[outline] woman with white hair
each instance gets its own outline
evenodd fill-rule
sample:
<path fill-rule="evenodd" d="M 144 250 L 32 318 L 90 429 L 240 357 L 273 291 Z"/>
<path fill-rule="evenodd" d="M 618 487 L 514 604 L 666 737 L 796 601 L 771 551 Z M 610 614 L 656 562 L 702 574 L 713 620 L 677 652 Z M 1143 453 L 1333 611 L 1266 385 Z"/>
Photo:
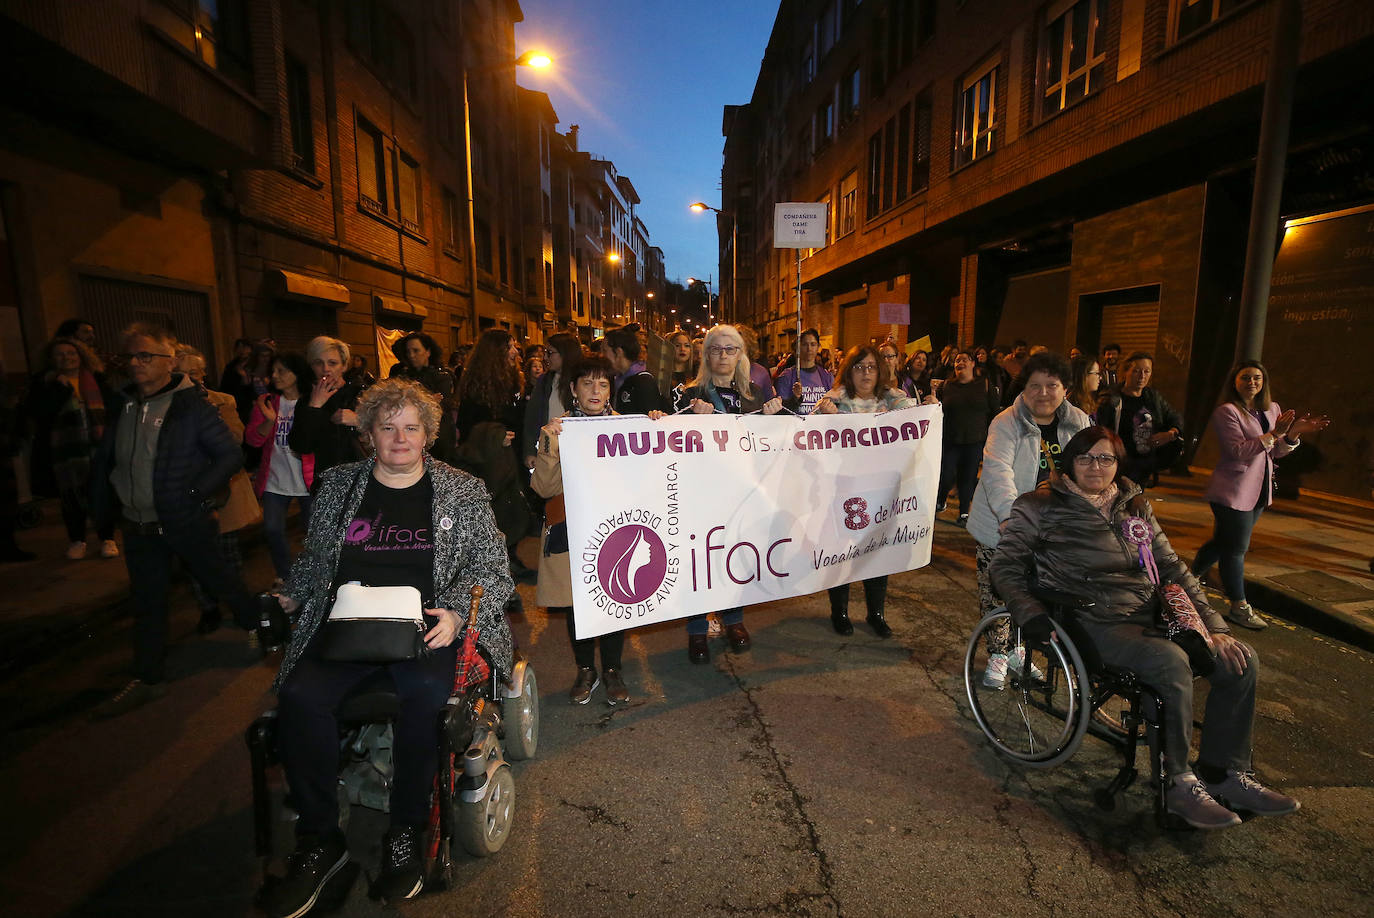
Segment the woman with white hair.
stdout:
<path fill-rule="evenodd" d="M 694 383 L 679 393 L 675 406 L 679 412 L 689 409 L 698 414 L 724 413 L 735 414 L 761 413 L 772 415 L 783 409 L 778 397 L 766 398 L 750 381 L 750 365 L 743 338 L 735 327 L 721 324 L 713 327 L 706 334 L 701 365 Z M 688 656 L 693 663 L 709 662 L 709 625 L 705 613 L 687 618 Z M 738 607 L 719 612 L 728 646 L 735 652 L 747 651 L 751 645 L 749 634 L 742 621 L 744 609 Z"/>
<path fill-rule="evenodd" d="M 363 453 L 358 437 L 355 409 L 361 389 L 357 384 L 345 382 L 343 375 L 350 363 L 350 348 L 345 342 L 328 336 L 318 336 L 309 343 L 306 350 L 306 358 L 315 377 L 308 404 L 297 406 L 294 424 L 288 439 L 289 448 L 298 455 L 313 454 L 315 458 L 314 472 L 316 483 L 323 471 L 336 465 L 362 458 Z"/>

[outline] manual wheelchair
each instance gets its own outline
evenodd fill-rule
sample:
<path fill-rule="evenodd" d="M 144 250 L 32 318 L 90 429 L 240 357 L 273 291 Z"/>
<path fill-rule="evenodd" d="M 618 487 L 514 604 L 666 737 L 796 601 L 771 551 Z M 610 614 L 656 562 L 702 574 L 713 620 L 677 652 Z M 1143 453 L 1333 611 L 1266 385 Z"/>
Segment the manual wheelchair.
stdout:
<path fill-rule="evenodd" d="M 1118 796 L 1137 779 L 1136 757 L 1142 732 L 1148 741 L 1150 777 L 1156 817 L 1162 828 L 1178 828 L 1184 825 L 1167 811 L 1164 798 L 1169 782 L 1164 770 L 1164 701 L 1154 689 L 1140 681 L 1131 670 L 1104 664 L 1075 617 L 1076 599 L 1037 591 L 1050 608 L 1055 631 L 1048 642 L 1026 643 L 1005 607 L 994 611 L 979 623 L 967 645 L 963 668 L 966 692 L 976 722 L 999 754 L 1020 764 L 1036 768 L 1050 768 L 1072 757 L 1089 732 L 1119 751 L 1122 765 L 1109 783 L 1093 792 L 1094 803 L 1106 812 L 1115 809 Z M 1010 624 L 1011 650 L 1005 684 L 1000 690 L 983 683 L 983 674 L 988 661 L 986 634 L 1004 621 Z"/>
<path fill-rule="evenodd" d="M 425 890 L 442 890 L 452 885 L 454 839 L 472 856 L 485 857 L 498 852 L 509 836 L 515 817 L 515 784 L 508 760 L 527 760 L 536 754 L 539 729 L 539 694 L 534 670 L 518 653 L 511 674 L 500 673 L 481 644 L 475 617 L 481 587 L 474 588 L 471 612 L 459 646 L 453 690 L 436 726 L 437 780 L 422 844 Z M 385 737 L 398 714 L 399 702 L 389 675 L 380 669 L 357 685 L 336 709 L 340 733 L 340 827 L 345 829 L 352 804 L 383 810 L 390 773 L 390 749 Z M 271 710 L 256 719 L 246 732 L 251 768 L 255 850 L 265 869 L 273 853 L 274 806 L 269 771 L 280 763 L 277 744 L 277 711 Z M 352 860 L 322 889 L 318 908 L 327 911 L 342 904 L 360 869 Z M 288 787 L 281 807 L 290 809 L 290 792 Z"/>

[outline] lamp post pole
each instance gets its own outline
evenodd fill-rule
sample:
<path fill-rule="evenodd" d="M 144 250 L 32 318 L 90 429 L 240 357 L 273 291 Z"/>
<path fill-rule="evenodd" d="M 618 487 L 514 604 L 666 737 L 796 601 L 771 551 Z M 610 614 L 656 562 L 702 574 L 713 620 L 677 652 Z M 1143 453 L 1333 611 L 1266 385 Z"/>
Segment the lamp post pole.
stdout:
<path fill-rule="evenodd" d="M 722 323 L 732 319 L 737 321 L 739 316 L 737 304 L 738 246 L 738 219 L 735 213 L 718 208 L 699 201 L 689 205 L 689 209 L 699 213 L 709 210 L 719 216 L 727 217 L 731 222 L 731 296 L 728 302 L 729 309 L 722 308 L 721 315 Z"/>

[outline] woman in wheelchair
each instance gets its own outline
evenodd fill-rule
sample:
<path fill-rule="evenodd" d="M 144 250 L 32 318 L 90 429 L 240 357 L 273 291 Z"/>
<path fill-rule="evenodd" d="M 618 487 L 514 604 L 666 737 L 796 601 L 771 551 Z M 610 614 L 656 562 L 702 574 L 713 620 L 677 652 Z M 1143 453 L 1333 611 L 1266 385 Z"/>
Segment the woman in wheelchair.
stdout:
<path fill-rule="evenodd" d="M 1036 594 L 1074 597 L 1077 623 L 1105 664 L 1133 671 L 1139 680 L 1157 692 L 1164 706 L 1163 737 L 1166 810 L 1197 829 L 1225 828 L 1240 823 L 1236 810 L 1269 816 L 1297 810 L 1299 801 L 1261 786 L 1251 773 L 1251 747 L 1258 663 L 1254 649 L 1230 636 L 1225 620 L 1207 605 L 1204 593 L 1169 544 L 1139 486 L 1120 474 L 1125 453 L 1122 441 L 1109 429 L 1094 425 L 1076 434 L 1063 450 L 1064 475 L 1017 499 L 989 570 L 994 585 L 1028 643 L 1044 643 L 1054 631 L 1049 608 Z M 1193 622 L 1205 630 L 1175 643 L 1160 628 L 1162 585 L 1179 584 L 1197 610 Z M 1193 670 L 1212 670 L 1196 770 L 1187 763 L 1193 712 Z M 1184 648 L 1194 641 L 1194 661 Z"/>
<path fill-rule="evenodd" d="M 264 904 L 272 918 L 295 918 L 313 908 L 323 886 L 349 859 L 336 802 L 340 739 L 334 710 L 350 690 L 382 668 L 388 671 L 400 702 L 393 742 L 395 776 L 390 799 L 390 828 L 383 841 L 381 871 L 372 893 L 389 901 L 415 896 L 423 884 L 419 833 L 428 816 L 437 767 L 436 729 L 454 682 L 457 646 L 474 585 L 484 587 L 477 614 L 483 644 L 502 673 L 512 671 L 512 637 L 502 609 L 513 589 L 503 535 L 497 530 L 486 491 L 479 481 L 428 456 L 439 429 L 440 405 L 435 397 L 415 382 L 393 378 L 370 387 L 357 404 L 358 428 L 371 438 L 373 457 L 327 470 L 318 483 L 308 535 L 278 601 L 296 624 L 275 684 L 280 696 L 278 737 L 280 755 L 299 820 L 287 876 L 264 889 Z M 390 654 L 372 648 L 350 649 L 347 633 L 338 631 L 345 591 L 358 610 L 398 590 L 413 601 L 407 651 Z M 384 594 L 342 585 L 393 588 Z M 366 662 L 379 654 L 397 662 Z"/>

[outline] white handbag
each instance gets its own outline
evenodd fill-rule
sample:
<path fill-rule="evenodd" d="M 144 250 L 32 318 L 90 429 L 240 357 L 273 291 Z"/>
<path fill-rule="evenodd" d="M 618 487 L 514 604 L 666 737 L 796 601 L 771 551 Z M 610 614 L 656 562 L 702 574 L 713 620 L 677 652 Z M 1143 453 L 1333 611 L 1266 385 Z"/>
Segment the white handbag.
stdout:
<path fill-rule="evenodd" d="M 384 664 L 416 659 L 422 651 L 425 628 L 422 597 L 418 589 L 408 586 L 368 587 L 354 581 L 339 586 L 335 601 L 318 637 L 318 654 L 324 661 Z"/>

